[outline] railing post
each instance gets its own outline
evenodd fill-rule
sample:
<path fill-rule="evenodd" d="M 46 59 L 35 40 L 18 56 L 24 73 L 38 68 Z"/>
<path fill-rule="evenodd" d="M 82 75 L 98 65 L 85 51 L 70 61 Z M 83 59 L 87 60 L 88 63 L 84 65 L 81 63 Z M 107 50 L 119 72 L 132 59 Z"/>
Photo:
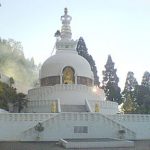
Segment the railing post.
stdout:
<path fill-rule="evenodd" d="M 61 111 L 61 107 L 60 100 L 58 97 L 57 101 L 58 109 L 58 113 L 62 112 Z"/>
<path fill-rule="evenodd" d="M 85 101 L 85 105 L 88 112 L 92 112 L 92 110 L 88 101 L 86 97 Z"/>

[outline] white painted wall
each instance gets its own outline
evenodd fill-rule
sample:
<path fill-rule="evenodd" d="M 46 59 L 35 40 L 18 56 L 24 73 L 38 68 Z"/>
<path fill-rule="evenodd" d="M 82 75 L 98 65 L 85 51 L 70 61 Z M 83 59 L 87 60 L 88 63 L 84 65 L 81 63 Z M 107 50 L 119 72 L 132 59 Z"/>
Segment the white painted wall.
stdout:
<path fill-rule="evenodd" d="M 28 94 L 28 98 L 29 100 L 27 112 L 34 112 L 43 113 L 50 112 L 50 107 L 51 101 L 59 99 L 60 103 L 60 105 L 85 105 L 85 100 L 89 101 L 89 103 L 91 107 L 93 112 L 95 112 L 95 103 L 97 103 L 98 102 L 100 106 L 100 112 L 104 114 L 116 114 L 118 111 L 118 104 L 114 102 L 112 102 L 104 101 L 104 95 L 105 97 L 103 90 L 99 89 L 97 92 L 93 92 L 93 88 L 82 85 L 78 85 L 74 84 L 76 85 L 61 85 L 49 86 L 41 87 L 29 90 Z"/>
<path fill-rule="evenodd" d="M 63 84 L 65 85 L 61 85 L 49 86 L 41 87 L 29 90 L 28 95 L 30 101 L 48 100 L 53 99 L 60 99 L 60 103 L 62 104 L 66 104 L 70 105 L 70 104 L 74 105 L 78 104 L 79 105 L 85 104 L 85 98 L 99 100 L 104 100 L 104 94 L 102 90 L 100 94 L 97 94 L 92 91 L 92 87 L 88 87 L 84 85 L 67 85 Z"/>
<path fill-rule="evenodd" d="M 119 114 L 121 115 L 116 115 L 108 116 L 113 120 L 114 120 L 119 123 L 129 128 L 133 131 L 137 133 L 136 134 L 137 139 L 150 139 L 150 115 L 142 114 L 144 115 L 140 114 L 121 114 L 123 115 Z"/>
<path fill-rule="evenodd" d="M 10 141 L 14 140 L 33 141 L 37 140 L 38 131 L 35 131 L 34 126 L 40 122 L 42 122 L 43 128 L 44 126 L 44 131 L 40 133 L 40 140 L 47 141 L 53 140 L 52 141 L 58 140 L 62 138 L 120 138 L 118 131 L 121 130 L 126 130 L 125 137 L 127 139 L 150 139 L 150 115 L 146 115 L 143 120 L 138 118 L 143 118 L 143 115 L 134 115 L 134 117 L 131 115 L 126 116 L 122 115 L 103 115 L 99 113 L 60 113 L 56 114 L 48 113 L 36 113 L 16 114 L 8 113 L 6 114 L 0 114 L 0 142 L 5 140 Z M 88 133 L 74 133 L 74 126 L 88 126 Z M 122 117 L 122 120 L 119 119 Z M 130 118 L 135 118 L 133 119 Z M 135 136 L 136 133 L 136 138 Z"/>

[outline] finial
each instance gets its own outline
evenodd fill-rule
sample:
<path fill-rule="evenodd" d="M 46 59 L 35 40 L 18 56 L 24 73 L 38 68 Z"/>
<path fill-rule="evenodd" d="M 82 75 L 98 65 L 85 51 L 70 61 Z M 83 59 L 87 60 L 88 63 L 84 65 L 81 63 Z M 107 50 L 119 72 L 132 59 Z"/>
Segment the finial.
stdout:
<path fill-rule="evenodd" d="M 64 12 L 66 16 L 68 12 L 67 8 L 64 8 Z"/>
<path fill-rule="evenodd" d="M 61 16 L 62 25 L 61 34 L 61 39 L 71 39 L 72 34 L 71 31 L 70 23 L 72 19 L 73 18 L 69 15 L 68 14 L 68 9 L 66 8 L 64 8 L 64 14 L 65 15 Z"/>
<path fill-rule="evenodd" d="M 68 9 L 66 7 L 64 10 L 64 15 L 62 16 L 61 17 L 62 24 L 70 24 L 70 22 L 72 19 L 72 17 L 68 15 Z"/>

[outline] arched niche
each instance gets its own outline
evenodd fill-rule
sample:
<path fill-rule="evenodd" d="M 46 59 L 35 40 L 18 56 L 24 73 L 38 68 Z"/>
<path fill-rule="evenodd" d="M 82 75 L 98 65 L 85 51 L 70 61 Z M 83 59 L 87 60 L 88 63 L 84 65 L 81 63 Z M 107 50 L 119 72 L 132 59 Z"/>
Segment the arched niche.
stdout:
<path fill-rule="evenodd" d="M 73 68 L 69 66 L 66 66 L 63 70 L 62 75 L 63 73 L 62 79 L 62 83 L 65 84 L 75 84 L 75 72 Z"/>

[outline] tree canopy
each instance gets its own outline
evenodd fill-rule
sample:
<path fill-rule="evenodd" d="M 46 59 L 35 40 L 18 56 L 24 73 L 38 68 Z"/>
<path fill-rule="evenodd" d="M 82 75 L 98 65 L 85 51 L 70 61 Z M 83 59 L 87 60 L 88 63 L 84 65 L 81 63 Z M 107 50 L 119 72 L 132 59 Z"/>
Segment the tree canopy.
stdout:
<path fill-rule="evenodd" d="M 125 85 L 123 92 L 122 90 L 122 94 L 123 104 L 122 109 L 124 112 L 125 113 L 135 113 L 137 110 L 137 105 L 136 96 L 135 92 L 137 87 L 138 87 L 138 83 L 135 77 L 134 78 L 134 73 L 130 71 L 127 74 Z"/>
<path fill-rule="evenodd" d="M 27 100 L 25 98 L 26 95 L 22 93 L 17 93 L 16 88 L 13 87 L 8 85 L 9 84 L 4 83 L 0 81 L 0 108 L 4 109 L 8 111 L 9 109 L 9 104 L 13 105 L 12 106 L 17 108 L 17 112 L 21 112 L 22 109 L 26 106 L 27 102 Z"/>
<path fill-rule="evenodd" d="M 149 114 L 150 112 L 150 73 L 146 71 L 147 72 L 144 72 L 140 86 L 137 82 L 134 76 L 133 72 L 128 72 L 124 89 L 122 93 L 123 103 L 122 109 L 124 113 L 136 113 Z"/>
<path fill-rule="evenodd" d="M 118 78 L 116 73 L 117 69 L 114 68 L 114 62 L 112 60 L 111 55 L 109 55 L 105 66 L 105 70 L 102 72 L 103 76 L 102 87 L 104 90 L 106 96 L 106 100 L 111 101 L 117 102 L 119 105 L 121 102 L 121 93 L 120 95 L 121 90 L 119 86 L 118 87 L 119 78 Z"/>
<path fill-rule="evenodd" d="M 142 79 L 141 85 L 138 86 L 136 90 L 136 94 L 137 102 L 138 106 L 137 113 L 146 113 L 146 114 L 150 113 L 150 73 L 146 71 L 147 72 L 144 72 Z"/>
<path fill-rule="evenodd" d="M 100 82 L 99 83 L 99 78 L 97 74 L 97 68 L 95 62 L 93 58 L 88 52 L 88 50 L 85 43 L 83 38 L 81 37 L 80 36 L 77 46 L 77 50 L 78 54 L 86 59 L 89 63 L 94 76 L 94 84 L 98 86 L 99 86 Z"/>
<path fill-rule="evenodd" d="M 24 57 L 23 48 L 20 42 L 18 42 L 12 39 L 7 40 L 3 39 L 0 39 L 0 70 L 6 75 L 10 77 L 13 77 L 13 79 L 21 82 L 27 85 L 32 85 L 33 82 L 37 79 L 38 73 L 38 66 L 34 64 L 34 59 L 32 58 L 29 60 Z"/>

